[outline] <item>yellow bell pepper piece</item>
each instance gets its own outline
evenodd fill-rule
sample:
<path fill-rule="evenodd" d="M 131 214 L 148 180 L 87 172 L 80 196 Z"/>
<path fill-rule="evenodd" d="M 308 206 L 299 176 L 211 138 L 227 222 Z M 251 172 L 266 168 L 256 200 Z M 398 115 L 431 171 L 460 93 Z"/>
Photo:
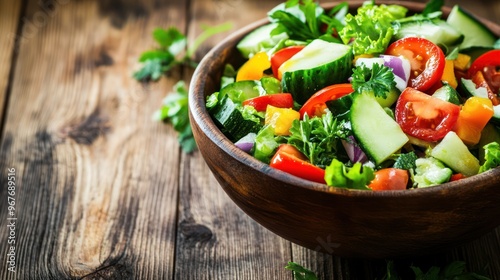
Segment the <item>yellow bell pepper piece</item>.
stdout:
<path fill-rule="evenodd" d="M 494 114 L 493 105 L 491 99 L 480 97 L 472 97 L 467 99 L 460 112 L 454 130 L 461 140 L 468 145 L 474 145 L 478 143 L 481 136 L 481 132 Z"/>
<path fill-rule="evenodd" d="M 461 71 L 464 71 L 468 69 L 470 64 L 471 58 L 470 56 L 465 54 L 459 53 L 457 58 L 454 61 L 454 68 Z"/>
<path fill-rule="evenodd" d="M 265 70 L 271 67 L 271 63 L 267 54 L 268 53 L 262 52 L 257 53 L 241 66 L 237 73 L 236 81 L 249 80 L 260 80 L 264 75 Z"/>
<path fill-rule="evenodd" d="M 275 135 L 285 136 L 286 135 L 290 135 L 290 129 L 294 120 L 300 120 L 300 114 L 299 112 L 289 108 L 281 108 L 275 107 L 269 104 L 266 109 L 265 118 L 265 124 L 273 127 L 275 131 Z"/>
<path fill-rule="evenodd" d="M 452 88 L 456 89 L 458 85 L 458 83 L 455 76 L 454 69 L 454 60 L 446 60 L 445 65 L 445 67 L 442 75 L 441 80 L 448 83 Z"/>

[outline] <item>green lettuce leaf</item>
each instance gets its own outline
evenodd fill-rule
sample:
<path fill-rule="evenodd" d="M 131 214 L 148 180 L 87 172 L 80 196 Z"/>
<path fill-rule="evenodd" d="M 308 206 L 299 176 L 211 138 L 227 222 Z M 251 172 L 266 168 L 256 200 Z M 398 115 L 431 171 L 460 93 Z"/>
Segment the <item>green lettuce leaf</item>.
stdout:
<path fill-rule="evenodd" d="M 480 173 L 481 173 L 494 168 L 500 166 L 500 144 L 497 142 L 491 142 L 483 147 L 485 151 L 485 160 L 484 164 L 480 167 L 479 172 Z"/>
<path fill-rule="evenodd" d="M 351 167 L 346 167 L 343 163 L 336 159 L 333 159 L 331 163 L 325 170 L 325 178 L 327 185 L 332 186 L 350 189 L 371 190 L 366 186 L 375 178 L 374 171 L 371 167 L 365 166 L 358 162 Z"/>
<path fill-rule="evenodd" d="M 367 54 L 380 54 L 384 52 L 390 42 L 394 32 L 391 22 L 406 16 L 407 8 L 397 5 L 375 5 L 370 2 L 365 2 L 358 10 L 356 15 L 347 14 L 345 18 L 346 26 L 338 33 L 345 45 L 353 40 L 352 44 L 354 55 Z"/>

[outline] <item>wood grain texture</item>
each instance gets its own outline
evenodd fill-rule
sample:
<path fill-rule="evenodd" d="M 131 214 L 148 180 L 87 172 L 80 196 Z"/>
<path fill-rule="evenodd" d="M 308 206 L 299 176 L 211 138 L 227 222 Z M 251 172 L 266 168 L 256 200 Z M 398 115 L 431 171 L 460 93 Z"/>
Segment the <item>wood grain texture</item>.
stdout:
<path fill-rule="evenodd" d="M 19 40 L 17 32 L 21 11 L 23 1 L 0 1 L 0 34 L 2 34 L 2 38 L 0 41 L 0 124 L 3 123 L 3 112 L 8 92 L 8 86 L 11 69 L 13 69 L 12 58 L 16 51 L 15 47 L 16 45 L 16 40 Z"/>
<path fill-rule="evenodd" d="M 265 229 L 250 218 L 231 201 L 220 187 L 200 155 L 197 151 L 192 155 L 183 157 L 182 164 L 182 175 L 179 196 L 180 197 L 175 270 L 175 279 L 290 279 L 291 274 L 283 268 L 291 258 L 290 243 Z M 233 31 L 255 20 L 262 18 L 262 5 L 270 9 L 279 1 L 192 1 L 190 12 L 190 17 L 194 19 L 190 24 L 188 35 L 191 41 L 201 32 L 201 26 L 205 24 L 211 26 L 229 21 L 233 23 Z M 202 46 L 198 52 L 199 57 L 230 32 L 213 37 Z M 237 10 L 245 10 L 245 13 L 238 13 Z M 188 72 L 186 76 L 193 74 Z"/>
<path fill-rule="evenodd" d="M 113 279 L 135 278 L 139 279 L 169 277 L 173 272 L 179 164 L 180 155 L 175 132 L 169 127 L 151 120 L 152 115 L 174 83 L 180 76 L 179 72 L 157 84 L 142 85 L 131 78 L 131 74 L 138 68 L 137 58 L 141 52 L 152 47 L 151 31 L 158 26 L 175 26 L 185 30 L 186 1 L 157 2 L 153 1 L 54 1 L 46 7 L 40 6 L 39 1 L 30 1 L 23 31 L 26 39 L 21 42 L 2 143 L 1 170 L 14 166 L 18 173 L 17 205 L 18 209 L 17 239 L 18 269 L 16 279 L 31 279 L 106 278 Z M 1 260 L 5 265 L 6 239 L 6 207 L 1 207 Z M 14 278 L 2 266 L 0 278 Z M 2 197 L 6 197 L 6 188 L 1 188 Z M 2 173 L 1 185 L 5 186 L 5 177 Z"/>

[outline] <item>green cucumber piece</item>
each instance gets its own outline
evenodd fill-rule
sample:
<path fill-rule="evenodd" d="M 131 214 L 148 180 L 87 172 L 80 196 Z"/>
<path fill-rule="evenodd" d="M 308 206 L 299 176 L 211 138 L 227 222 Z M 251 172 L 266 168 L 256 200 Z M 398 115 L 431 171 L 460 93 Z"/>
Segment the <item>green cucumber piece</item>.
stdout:
<path fill-rule="evenodd" d="M 244 80 L 229 84 L 221 89 L 219 94 L 220 98 L 227 96 L 234 102 L 241 103 L 247 99 L 257 97 L 261 95 L 265 95 L 267 93 L 262 86 L 261 82 L 257 80 Z"/>
<path fill-rule="evenodd" d="M 478 173 L 480 165 L 479 164 L 479 160 L 471 153 L 466 145 L 462 141 L 455 132 L 451 131 L 446 134 L 446 135 L 431 151 L 430 155 L 435 158 L 441 161 L 449 167 L 456 172 L 461 173 L 466 176 L 470 176 L 475 175 Z"/>
<path fill-rule="evenodd" d="M 284 32 L 280 34 L 271 36 L 271 31 L 275 29 L 278 25 L 278 23 L 271 23 L 259 27 L 254 30 L 248 34 L 241 40 L 239 42 L 236 47 L 245 58 L 249 58 L 256 53 L 263 51 L 267 51 L 273 48 L 277 44 L 284 39 L 288 39 L 288 35 Z"/>
<path fill-rule="evenodd" d="M 221 101 L 219 106 L 213 109 L 212 115 L 218 126 L 225 135 L 233 142 L 238 140 L 249 133 L 257 133 L 262 128 L 262 124 L 257 120 L 249 118 L 246 118 L 242 111 L 244 109 L 241 105 L 234 102 L 226 95 Z"/>
<path fill-rule="evenodd" d="M 433 95 L 432 96 L 440 99 L 454 104 L 459 105 L 461 104 L 459 96 L 457 91 L 447 83 L 444 83 L 442 87 L 435 91 Z"/>
<path fill-rule="evenodd" d="M 280 66 L 279 70 L 282 74 L 282 86 L 283 92 L 291 93 L 297 103 L 304 104 L 312 94 L 329 85 L 346 82 L 351 74 L 353 56 L 351 47 L 347 45 L 329 42 L 319 39 L 315 39 L 300 51 Z"/>
<path fill-rule="evenodd" d="M 446 21 L 452 26 L 459 30 L 464 34 L 464 38 L 462 43 L 460 44 L 460 48 L 463 49 L 473 46 L 479 46 L 492 47 L 497 39 L 496 35 L 490 30 L 478 19 L 474 16 L 457 5 L 455 5 L 452 9 Z"/>
<path fill-rule="evenodd" d="M 347 117 L 353 102 L 352 94 L 348 94 L 339 98 L 325 102 L 326 105 L 332 114 L 333 118 L 342 118 Z"/>
<path fill-rule="evenodd" d="M 395 39 L 399 39 L 412 36 L 423 37 L 438 45 L 446 46 L 448 48 L 460 44 L 464 40 L 464 36 L 461 32 L 444 20 L 438 19 L 417 18 L 416 20 L 400 22 L 399 26 L 397 26 L 397 31 L 394 35 Z"/>
<path fill-rule="evenodd" d="M 350 112 L 350 117 L 352 129 L 354 135 L 364 152 L 378 165 L 402 148 L 409 140 L 407 136 L 402 130 L 398 123 L 387 114 L 383 108 L 372 95 L 364 94 L 357 94 L 353 96 L 353 103 Z"/>
<path fill-rule="evenodd" d="M 432 186 L 444 183 L 449 181 L 453 173 L 451 169 L 445 166 L 442 162 L 435 158 L 431 157 L 427 158 L 418 158 L 415 163 L 416 165 L 414 180 L 419 188 Z"/>

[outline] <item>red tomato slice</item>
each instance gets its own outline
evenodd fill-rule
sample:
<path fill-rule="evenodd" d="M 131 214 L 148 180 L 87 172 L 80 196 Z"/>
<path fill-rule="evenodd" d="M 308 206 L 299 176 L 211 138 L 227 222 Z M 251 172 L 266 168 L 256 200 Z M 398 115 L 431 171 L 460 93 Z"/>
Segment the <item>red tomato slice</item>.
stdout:
<path fill-rule="evenodd" d="M 325 170 L 322 169 L 306 161 L 306 157 L 299 151 L 293 146 L 289 144 L 282 144 L 278 149 L 275 155 L 271 158 L 270 166 L 298 177 L 312 181 L 325 184 Z"/>
<path fill-rule="evenodd" d="M 406 170 L 394 168 L 385 168 L 379 170 L 375 172 L 375 177 L 368 186 L 371 189 L 375 191 L 392 190 L 406 190 L 409 178 L 408 171 Z"/>
<path fill-rule="evenodd" d="M 443 51 L 436 45 L 430 41 L 424 38 L 414 37 L 408 37 L 396 41 L 390 45 L 386 51 L 386 54 L 397 56 L 402 55 L 410 61 L 411 67 L 409 84 L 408 86 L 421 91 L 425 91 L 430 88 L 440 80 L 445 67 L 445 57 Z"/>
<path fill-rule="evenodd" d="M 298 52 L 304 48 L 304 46 L 291 46 L 279 50 L 272 55 L 270 60 L 271 64 L 272 71 L 275 78 L 281 80 L 281 75 L 279 75 L 278 70 L 280 66 Z"/>
<path fill-rule="evenodd" d="M 324 109 L 327 107 L 326 104 L 327 101 L 334 100 L 351 93 L 355 91 L 350 83 L 346 83 L 342 84 L 337 84 L 325 87 L 314 94 L 305 102 L 299 111 L 301 120 L 306 112 L 309 117 L 320 116 L 324 113 Z"/>
<path fill-rule="evenodd" d="M 401 94 L 396 104 L 395 115 L 396 120 L 401 127 L 403 131 L 407 134 L 426 141 L 437 141 L 443 138 L 448 132 L 452 130 L 458 118 L 460 110 L 459 106 L 428 95 L 415 89 L 408 87 Z"/>
<path fill-rule="evenodd" d="M 246 100 L 241 103 L 244 105 L 249 105 L 254 107 L 258 111 L 264 112 L 269 104 L 275 107 L 282 108 L 292 108 L 294 104 L 292 95 L 288 93 L 279 93 L 277 94 L 265 95 L 252 98 Z"/>
<path fill-rule="evenodd" d="M 485 80 L 489 86 L 493 93 L 497 94 L 500 89 L 500 50 L 492 50 L 483 54 L 473 61 L 468 71 L 469 78 L 472 78 L 478 71 L 482 72 Z"/>

